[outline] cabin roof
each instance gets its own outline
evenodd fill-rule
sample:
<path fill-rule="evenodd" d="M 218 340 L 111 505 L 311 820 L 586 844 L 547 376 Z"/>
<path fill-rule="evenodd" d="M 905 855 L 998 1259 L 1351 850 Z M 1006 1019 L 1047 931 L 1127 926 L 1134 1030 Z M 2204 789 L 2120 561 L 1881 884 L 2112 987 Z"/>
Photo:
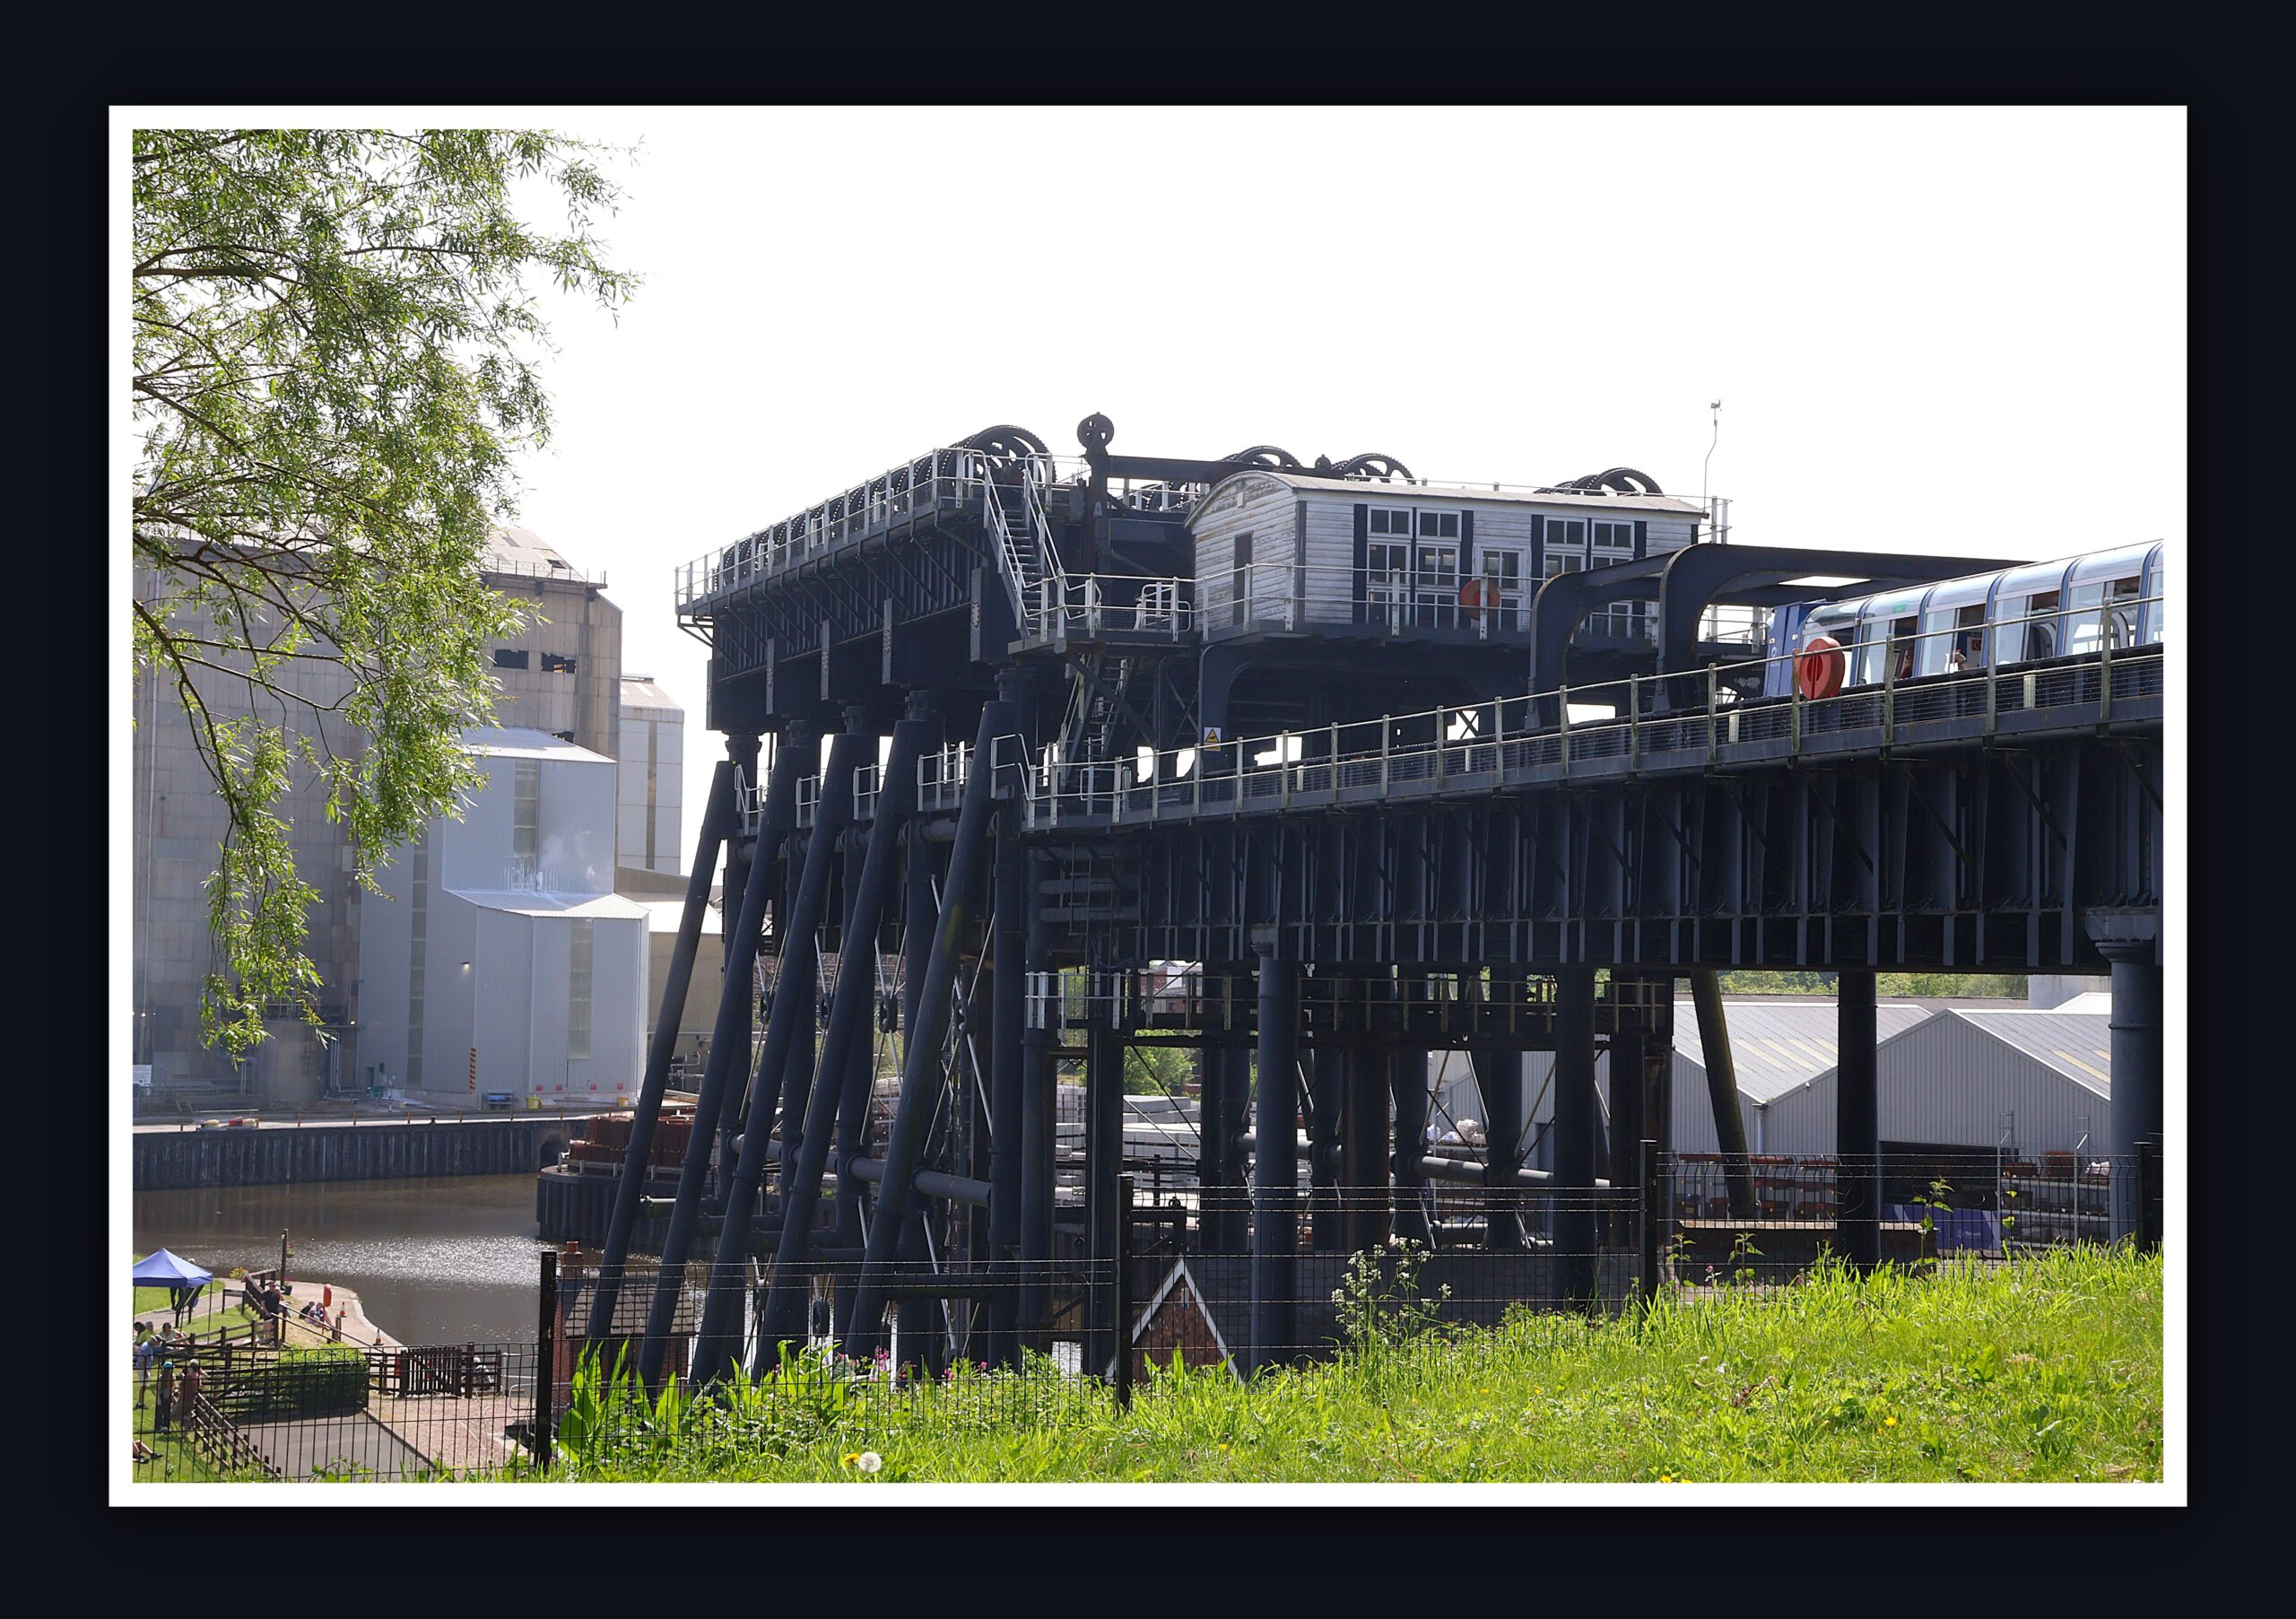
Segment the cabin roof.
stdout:
<path fill-rule="evenodd" d="M 1188 522 L 1213 509 L 1214 495 L 1238 478 L 1265 477 L 1300 492 L 1344 495 L 1352 500 L 1422 501 L 1431 498 L 1446 501 L 1586 508 L 1637 512 L 1700 516 L 1704 509 L 1696 501 L 1668 496 L 1542 492 L 1522 488 L 1420 482 L 1387 482 L 1322 476 L 1283 469 L 1255 467 L 1242 470 L 1220 483 L 1197 504 Z"/>

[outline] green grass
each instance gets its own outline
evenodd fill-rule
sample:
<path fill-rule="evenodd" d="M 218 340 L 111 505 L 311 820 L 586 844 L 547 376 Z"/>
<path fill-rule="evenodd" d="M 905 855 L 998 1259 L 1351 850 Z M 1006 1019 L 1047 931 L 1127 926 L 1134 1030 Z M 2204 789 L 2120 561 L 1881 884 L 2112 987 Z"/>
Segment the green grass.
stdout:
<path fill-rule="evenodd" d="M 2052 1252 L 2002 1268 L 1950 1263 L 1920 1278 L 1889 1269 L 1862 1280 L 1834 1267 L 1789 1287 L 1663 1299 L 1646 1317 L 1620 1323 L 1519 1311 L 1502 1328 L 1428 1334 L 1242 1386 L 1225 1373 L 1158 1374 L 1123 1412 L 1105 1394 L 1039 1372 L 970 1378 L 862 1416 L 833 1398 L 805 1401 L 756 1389 L 647 1414 L 592 1388 L 583 1411 L 562 1426 L 556 1477 L 590 1480 L 1109 1481 L 2157 1481 L 2162 1458 L 2162 1273 L 2160 1257 L 2090 1249 Z M 873 1475 L 856 1463 L 864 1449 L 883 1458 Z"/>

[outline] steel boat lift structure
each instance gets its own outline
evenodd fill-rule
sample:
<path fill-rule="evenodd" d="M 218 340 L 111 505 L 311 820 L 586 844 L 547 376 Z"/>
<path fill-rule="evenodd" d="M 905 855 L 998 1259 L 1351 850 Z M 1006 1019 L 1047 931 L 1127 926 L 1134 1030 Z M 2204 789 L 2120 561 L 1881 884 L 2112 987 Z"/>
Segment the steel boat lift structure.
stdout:
<path fill-rule="evenodd" d="M 1858 1263 L 1879 1258 L 1874 1074 L 1874 977 L 1880 969 L 2112 971 L 2115 1151 L 2160 1137 L 2161 754 L 2159 649 L 1815 704 L 1762 702 L 1759 610 L 2001 569 L 2003 561 L 1727 544 L 1726 503 L 1674 501 L 1628 467 L 1525 492 L 1426 483 L 1383 452 L 1309 464 L 1265 443 L 1213 460 L 1112 453 L 1113 424 L 1090 415 L 1073 457 L 1009 425 L 934 450 L 680 570 L 676 611 L 711 650 L 709 725 L 728 737 L 703 813 L 678 939 L 587 1320 L 606 1338 L 624 1283 L 651 1290 L 639 1370 L 663 1381 L 688 1264 L 709 1262 L 692 1368 L 761 1367 L 817 1332 L 813 1279 L 835 1275 L 838 1345 L 866 1359 L 895 1312 L 905 1355 L 1003 1363 L 1078 1335 L 1092 1368 L 1118 1354 L 1114 1261 L 1127 1044 L 1188 1044 L 1204 1054 L 1196 1195 L 1154 1214 L 1170 1253 L 1248 1258 L 1252 1368 L 1296 1357 L 1334 1263 L 1394 1233 L 1430 1238 L 1430 1183 L 1484 1187 L 1482 1285 L 1544 1303 L 1591 1296 L 1603 1192 L 1637 1197 L 1670 1115 L 1674 980 L 1692 980 L 1735 1214 L 1752 1212 L 1716 971 L 1727 966 L 1822 968 L 1840 973 L 1840 1249 Z M 721 857 L 726 977 L 657 1271 L 629 1265 L 675 1029 Z M 1538 525 L 1614 518 L 1622 554 L 1563 571 L 1476 562 L 1473 515 L 1507 500 Z M 1480 1084 L 1489 1145 L 1477 1161 L 1423 1149 L 1430 1051 L 1465 1050 Z M 1082 1230 L 1061 1218 L 1056 1066 L 1080 1054 L 1086 1072 Z M 1383 583 L 1368 511 L 1460 507 L 1458 540 L 1413 534 L 1401 587 Z M 1198 542 L 1223 491 L 1296 519 L 1215 570 Z M 1526 1167 L 1524 1052 L 1556 1054 L 1552 1168 Z M 1311 506 L 1354 521 L 1353 562 L 1316 573 Z M 902 1033 L 889 1119 L 875 1101 L 877 1056 Z M 1596 1047 L 1616 1075 L 1607 1133 L 1596 1126 Z M 1646 548 L 1644 529 L 1672 521 L 1690 543 Z M 1548 1239 L 1524 1217 L 1541 1196 L 1556 1198 Z"/>

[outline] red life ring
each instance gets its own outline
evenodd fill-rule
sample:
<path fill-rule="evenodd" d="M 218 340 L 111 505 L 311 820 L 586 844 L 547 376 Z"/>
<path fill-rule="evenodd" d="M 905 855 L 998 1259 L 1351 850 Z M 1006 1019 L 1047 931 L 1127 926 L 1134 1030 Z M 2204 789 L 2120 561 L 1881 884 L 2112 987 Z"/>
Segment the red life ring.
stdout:
<path fill-rule="evenodd" d="M 1795 667 L 1796 686 L 1806 700 L 1816 701 L 1831 698 L 1841 691 L 1847 661 L 1839 643 L 1822 634 L 1813 637 L 1797 657 Z"/>
<path fill-rule="evenodd" d="M 1470 617 L 1479 621 L 1485 605 L 1485 585 L 1480 578 L 1470 578 L 1461 587 L 1458 593 L 1458 600 L 1461 606 Z"/>

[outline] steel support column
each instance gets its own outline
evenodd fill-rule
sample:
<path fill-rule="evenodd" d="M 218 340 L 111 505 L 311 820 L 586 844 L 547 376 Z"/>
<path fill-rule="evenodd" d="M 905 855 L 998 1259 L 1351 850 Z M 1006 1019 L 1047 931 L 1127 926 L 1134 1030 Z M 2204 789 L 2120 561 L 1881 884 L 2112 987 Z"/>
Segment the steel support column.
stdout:
<path fill-rule="evenodd" d="M 1391 1231 L 1390 1160 L 1394 1150 L 1390 1132 L 1392 1102 L 1388 1084 L 1388 1057 L 1384 1048 L 1370 1044 L 1359 1038 L 1341 1049 L 1344 1077 L 1342 1121 L 1343 1153 L 1340 1167 L 1344 1232 L 1342 1248 L 1350 1252 L 1371 1251 L 1384 1245 Z"/>
<path fill-rule="evenodd" d="M 2100 946 L 2111 963 L 2109 1026 L 2110 1030 L 2111 1085 L 2109 1149 L 2112 1164 L 2109 1234 L 2116 1240 L 2138 1235 L 2144 1229 L 2135 1157 L 2144 1142 L 2162 1143 L 2164 1129 L 2163 973 L 2151 940 L 2137 944 L 2106 943 Z"/>
<path fill-rule="evenodd" d="M 1310 1240 L 1312 1252 L 1342 1252 L 1346 1240 L 1344 1206 L 1341 1195 L 1338 1161 L 1344 1094 L 1344 1058 L 1340 1048 L 1319 1044 L 1310 1056 L 1311 1076 L 1309 1133 L 1310 1143 L 1309 1169 Z"/>
<path fill-rule="evenodd" d="M 588 1316 L 586 1336 L 598 1341 L 609 1336 L 638 1209 L 643 1195 L 668 1071 L 680 1031 L 710 889 L 722 845 L 738 824 L 735 804 L 735 766 L 730 758 L 716 764 L 700 828 L 689 885 L 642 1081 Z"/>
<path fill-rule="evenodd" d="M 1009 703 L 992 701 L 983 706 L 926 974 L 917 994 L 917 1019 L 904 1053 L 900 1086 L 886 1153 L 886 1171 L 875 1214 L 869 1226 L 848 1340 L 848 1353 L 867 1360 L 877 1346 L 885 1275 L 897 1253 L 901 1225 L 914 1206 L 913 1179 L 919 1164 L 935 1100 L 941 1091 L 940 1051 L 949 1022 L 956 975 L 987 860 L 998 738 L 1011 731 L 1013 715 Z"/>
<path fill-rule="evenodd" d="M 1757 1212 L 1739 1094 L 1718 971 L 1703 970 L 1690 973 L 1703 1060 L 1732 1218 L 1742 1221 L 1753 1219 Z"/>
<path fill-rule="evenodd" d="M 1552 1225 L 1563 1300 L 1567 1305 L 1582 1306 L 1593 1300 L 1596 1234 L 1594 1209 L 1596 1172 L 1595 1139 L 1596 1108 L 1595 1030 L 1595 969 L 1589 965 L 1572 965 L 1558 969 L 1553 1164 L 1555 1199 Z"/>
<path fill-rule="evenodd" d="M 1613 1240 L 1628 1242 L 1636 1211 L 1642 1206 L 1641 1143 L 1646 1134 L 1646 1041 L 1643 1014 L 1632 1006 L 1645 981 L 1612 975 L 1614 1020 L 1609 1051 L 1610 1109 L 1610 1178 L 1614 1194 L 1610 1211 Z"/>
<path fill-rule="evenodd" d="M 1838 1232 L 1844 1258 L 1863 1270 L 1880 1264 L 1881 1176 L 1876 1046 L 1876 974 L 1870 970 L 1843 971 L 1838 974 L 1837 1165 Z"/>
<path fill-rule="evenodd" d="M 1023 1041 L 1021 1160 L 1021 1215 L 1018 1237 L 1018 1327 L 1027 1346 L 1040 1354 L 1048 1354 L 1049 1284 L 1053 1251 L 1057 1137 L 1057 1070 L 1049 1008 L 1043 1016 L 1031 1019 Z M 1031 975 L 1048 974 L 1050 927 L 1032 898 L 1026 906 L 1025 966 Z M 1028 892 L 1041 893 L 1048 862 L 1042 855 L 1030 855 L 1026 867 Z"/>
<path fill-rule="evenodd" d="M 801 1118 L 812 1092 L 833 1092 L 838 1081 L 829 1073 L 816 1077 L 813 997 L 787 993 L 795 982 L 813 983 L 819 968 L 818 944 L 831 873 L 843 856 L 840 840 L 853 815 L 853 777 L 865 752 L 874 753 L 874 736 L 863 734 L 865 717 L 856 711 L 848 730 L 835 737 L 820 779 L 820 793 L 799 883 L 779 944 L 779 979 L 742 1127 L 741 1147 L 728 1188 L 700 1328 L 693 1375 L 705 1381 L 724 1375 L 738 1354 L 745 1259 L 780 1097 L 786 1090 L 792 1101 L 791 1119 Z M 783 1163 L 792 1167 L 797 1146 L 786 1119 L 781 1131 Z M 848 950 L 839 984 L 856 969 Z"/>
<path fill-rule="evenodd" d="M 1120 1330 L 1113 1311 L 1116 1300 L 1115 1268 L 1118 1262 L 1116 1201 L 1123 1163 L 1123 1075 L 1125 1046 L 1121 1031 L 1103 1024 L 1096 1008 L 1095 1020 L 1088 1033 L 1085 1079 L 1086 1136 L 1085 1165 L 1087 1257 L 1091 1282 L 1087 1291 L 1085 1365 L 1097 1377 L 1112 1362 L 1118 1352 Z"/>
<path fill-rule="evenodd" d="M 1251 1339 L 1249 1371 L 1256 1373 L 1296 1354 L 1298 1211 L 1297 1039 L 1299 963 L 1272 952 L 1260 960 L 1257 1002 L 1257 1076 L 1254 1121 Z"/>
<path fill-rule="evenodd" d="M 777 740 L 771 774 L 735 925 L 724 934 L 725 978 L 709 1050 L 639 1354 L 639 1374 L 648 1389 L 658 1388 L 705 1180 L 731 1075 L 736 1063 L 746 1072 L 755 965 L 767 899 L 780 847 L 795 824 L 796 779 L 814 741 L 810 727 L 792 724 Z"/>
<path fill-rule="evenodd" d="M 1503 1048 L 1474 1053 L 1483 1115 L 1486 1145 L 1486 1182 L 1493 1189 L 1485 1202 L 1485 1249 L 1505 1251 L 1518 1250 L 1525 1247 L 1520 1214 L 1522 1200 L 1516 1177 L 1524 1161 L 1524 1054 L 1519 1049 Z"/>
<path fill-rule="evenodd" d="M 778 1343 L 801 1338 L 810 1285 L 804 1268 L 823 1178 L 835 1141 L 858 1133 L 844 1127 L 848 1119 L 865 1115 L 872 1069 L 856 1069 L 850 1056 L 872 1049 L 876 996 L 874 966 L 876 937 L 890 907 L 901 835 L 910 823 L 916 797 L 917 762 L 926 736 L 926 723 L 914 715 L 895 725 L 844 938 L 844 964 L 839 975 L 813 1085 L 808 1095 L 791 1094 L 783 1126 L 781 1225 L 773 1273 L 760 1327 L 756 1371 L 776 1363 Z M 865 949 L 868 971 L 857 971 L 856 948 Z M 794 1149 L 787 1120 L 799 1120 Z"/>
<path fill-rule="evenodd" d="M 1430 1107 L 1429 1052 L 1418 1047 L 1393 1049 L 1388 1056 L 1388 1080 L 1394 1101 L 1394 1228 L 1397 1235 L 1424 1246 L 1432 1246 L 1432 1232 L 1428 1215 L 1425 1178 L 1419 1166 L 1427 1148 L 1427 1122 Z"/>
<path fill-rule="evenodd" d="M 1010 1281 L 1019 1255 L 1025 1099 L 1026 950 L 1030 901 L 1026 852 L 1020 839 L 1025 799 L 1017 790 L 997 811 L 994 911 L 992 918 L 988 1174 L 991 1194 L 987 1221 L 989 1266 L 994 1274 Z M 1009 1286 L 991 1292 L 988 1305 L 988 1361 L 995 1365 L 1018 1364 L 1018 1290 Z M 1012 704 L 1024 735 L 1033 714 L 1021 672 L 1015 668 L 999 679 L 999 694 Z"/>

